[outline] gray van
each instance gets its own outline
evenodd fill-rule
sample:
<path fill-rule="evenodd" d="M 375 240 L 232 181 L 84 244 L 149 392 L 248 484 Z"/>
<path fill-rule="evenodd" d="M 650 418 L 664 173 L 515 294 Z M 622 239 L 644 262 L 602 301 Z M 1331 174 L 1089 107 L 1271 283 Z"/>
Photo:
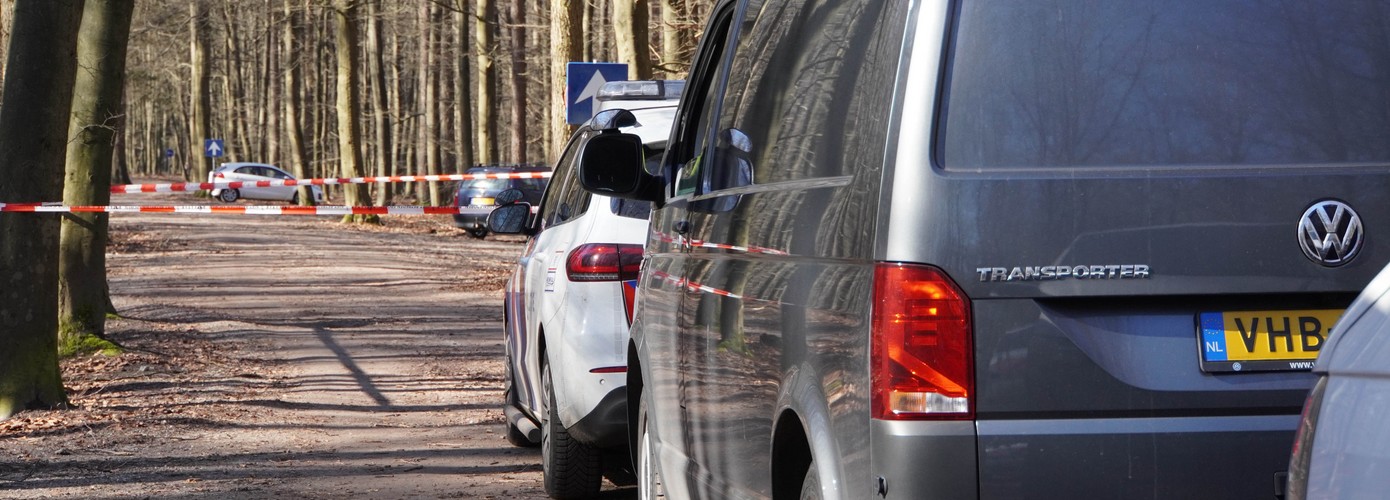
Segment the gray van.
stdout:
<path fill-rule="evenodd" d="M 631 336 L 628 377 L 631 436 L 642 495 L 678 498 L 1270 498 L 1281 494 L 1300 406 L 1316 378 L 1308 371 L 1334 320 L 1390 257 L 1390 229 L 1390 7 L 1377 1 L 928 0 L 733 0 L 718 2 L 702 39 L 665 155 L 658 167 L 644 169 L 640 140 L 613 130 L 591 140 L 581 154 L 581 179 L 590 191 L 654 203 Z"/>

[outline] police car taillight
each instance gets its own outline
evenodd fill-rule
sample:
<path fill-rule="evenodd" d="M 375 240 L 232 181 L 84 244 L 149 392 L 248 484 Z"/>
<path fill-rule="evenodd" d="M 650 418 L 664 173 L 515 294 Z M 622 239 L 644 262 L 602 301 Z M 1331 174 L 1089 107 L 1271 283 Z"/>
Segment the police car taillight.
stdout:
<path fill-rule="evenodd" d="M 1300 422 L 1292 449 L 1288 473 L 1288 481 L 1285 494 L 1286 500 L 1303 500 L 1307 498 L 1309 477 L 1313 447 L 1321 406 L 1328 381 L 1327 377 L 1323 376 L 1309 393 L 1304 406 Z"/>
<path fill-rule="evenodd" d="M 570 281 L 579 282 L 614 281 L 635 280 L 639 274 L 643 250 L 642 245 L 628 245 L 598 243 L 582 245 L 571 251 L 567 259 L 566 272 Z"/>

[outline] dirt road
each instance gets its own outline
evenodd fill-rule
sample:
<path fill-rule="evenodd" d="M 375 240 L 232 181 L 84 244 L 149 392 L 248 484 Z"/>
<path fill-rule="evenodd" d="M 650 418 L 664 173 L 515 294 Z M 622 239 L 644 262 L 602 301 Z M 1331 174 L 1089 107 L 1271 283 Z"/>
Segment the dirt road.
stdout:
<path fill-rule="evenodd" d="M 502 435 L 501 287 L 521 244 L 519 238 L 475 240 L 452 228 L 444 217 L 391 219 L 386 228 L 349 227 L 327 218 L 134 214 L 113 215 L 113 243 L 109 255 L 111 292 L 123 318 L 109 321 L 109 336 L 130 350 L 119 358 L 93 357 L 64 362 L 64 375 L 75 410 L 25 413 L 0 424 L 0 498 L 543 498 L 539 450 L 510 447 Z M 606 484 L 604 498 L 634 498 L 631 489 Z"/>

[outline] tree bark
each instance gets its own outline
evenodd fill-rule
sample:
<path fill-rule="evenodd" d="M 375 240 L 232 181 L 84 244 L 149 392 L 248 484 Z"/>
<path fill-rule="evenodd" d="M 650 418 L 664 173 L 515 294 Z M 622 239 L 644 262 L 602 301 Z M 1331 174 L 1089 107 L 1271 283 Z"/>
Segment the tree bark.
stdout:
<path fill-rule="evenodd" d="M 619 62 L 628 64 L 629 78 L 635 80 L 651 79 L 650 43 L 648 26 L 650 14 L 647 0 L 613 0 L 613 22 Z"/>
<path fill-rule="evenodd" d="M 7 97 L 0 109 L 0 201 L 12 203 L 57 201 L 62 195 L 62 175 L 76 64 L 77 31 L 81 21 L 83 0 L 17 0 L 14 13 L 14 29 L 8 50 L 3 95 Z M 0 213 L 0 285 L 4 295 L 0 303 L 0 372 L 0 419 L 5 419 L 22 410 L 59 407 L 67 404 L 57 359 L 57 323 L 59 218 L 55 215 L 27 213 Z"/>
<path fill-rule="evenodd" d="M 81 69 L 75 79 L 66 155 L 66 172 L 63 199 L 64 204 L 72 206 L 103 206 L 109 204 L 113 153 L 116 139 L 125 122 L 122 106 L 126 57 L 133 3 L 129 0 L 86 0 L 78 46 L 78 65 Z M 59 261 L 59 347 L 62 354 L 79 352 L 86 337 L 104 338 L 107 297 L 105 252 L 108 236 L 108 214 L 102 213 L 69 214 L 62 222 Z"/>
<path fill-rule="evenodd" d="M 381 34 L 382 26 L 380 0 L 369 0 L 367 4 L 369 12 L 369 20 L 367 37 L 371 53 L 368 58 L 370 77 L 373 82 L 373 112 L 375 123 L 375 135 L 378 151 L 376 162 L 376 176 L 391 176 L 395 174 L 394 157 L 395 153 L 392 141 L 392 127 L 386 73 L 383 62 L 384 44 Z M 390 184 L 381 184 L 376 192 L 375 204 L 379 206 L 389 206 L 392 201 L 392 190 Z"/>
<path fill-rule="evenodd" d="M 246 69 L 248 65 L 243 54 L 239 22 L 242 16 L 233 12 L 240 2 L 224 2 L 222 11 L 224 23 L 225 68 L 223 78 L 226 99 L 222 104 L 224 117 L 214 122 L 219 125 L 215 132 L 230 146 L 225 154 L 227 158 L 239 158 L 243 160 L 265 161 L 264 157 L 254 157 L 249 124 L 249 117 L 254 111 L 249 103 L 253 102 L 248 95 Z"/>
<path fill-rule="evenodd" d="M 495 32 L 497 25 L 497 12 L 495 0 L 476 0 L 475 23 L 475 44 L 476 66 L 478 88 L 475 103 L 477 111 L 477 129 L 478 161 L 483 164 L 491 164 L 498 161 L 498 156 L 496 106 L 497 84 L 494 66 Z"/>
<path fill-rule="evenodd" d="M 526 33 L 526 2 L 514 1 L 510 3 L 509 12 L 511 61 L 512 69 L 510 73 L 512 92 L 512 96 L 510 112 L 511 116 L 511 136 L 509 156 L 509 162 L 521 164 L 528 161 L 527 147 L 528 137 L 528 121 L 526 114 L 528 99 L 527 91 L 528 87 Z"/>
<path fill-rule="evenodd" d="M 666 78 L 670 79 L 675 75 L 684 74 L 687 63 L 681 33 L 680 25 L 682 21 L 680 10 L 683 3 L 681 0 L 661 0 L 661 36 L 662 40 L 660 70 L 664 73 Z"/>
<path fill-rule="evenodd" d="M 361 104 L 355 85 L 358 75 L 358 61 L 360 57 L 360 48 L 358 44 L 358 31 L 357 0 L 334 0 L 333 7 L 336 20 L 335 30 L 337 71 L 337 115 L 341 172 L 344 177 L 365 177 L 365 170 L 362 164 L 361 141 Z M 365 206 L 371 202 L 365 184 L 344 185 L 345 204 L 351 206 Z M 377 216 L 349 215 L 343 219 L 349 222 L 361 222 L 377 223 Z"/>
<path fill-rule="evenodd" d="M 551 111 L 552 117 L 550 121 L 552 129 L 550 150 L 553 162 L 558 158 L 574 129 L 566 123 L 566 114 L 568 106 L 565 83 L 568 62 L 583 62 L 583 35 L 581 19 L 584 14 L 585 0 L 551 0 L 551 31 L 550 35 L 551 83 L 545 87 L 550 94 Z"/>
<path fill-rule="evenodd" d="M 303 60 L 295 47 L 296 40 L 301 37 L 302 27 L 301 16 L 295 13 L 292 0 L 284 0 L 286 19 L 283 36 L 283 43 L 287 68 L 284 77 L 284 102 L 285 128 L 288 136 L 292 171 L 297 178 L 312 178 L 309 168 L 309 157 L 305 143 L 303 125 L 300 117 L 302 108 L 301 95 Z M 301 185 L 298 189 L 300 206 L 313 206 L 315 202 L 309 188 Z"/>
<path fill-rule="evenodd" d="M 278 79 L 274 78 L 274 74 L 278 69 L 278 52 L 279 46 L 276 42 L 275 16 L 275 7 L 270 0 L 264 0 L 263 7 L 265 22 L 264 40 L 261 46 L 264 51 L 264 68 L 260 79 L 264 95 L 258 115 L 261 125 L 259 129 L 263 150 L 258 157 L 265 161 L 277 164 L 284 164 L 280 154 L 279 139 L 281 131 L 279 120 L 279 113 L 275 112 L 278 101 Z"/>
<path fill-rule="evenodd" d="M 470 96 L 472 85 L 472 69 L 467 48 L 469 43 L 468 0 L 457 0 L 456 23 L 456 33 L 458 41 L 458 59 L 456 67 L 455 93 L 457 97 L 455 139 L 459 152 L 454 173 L 462 174 L 475 163 L 474 130 L 472 100 Z"/>
<path fill-rule="evenodd" d="M 423 148 L 423 156 L 422 175 L 436 175 L 440 173 L 440 165 L 438 83 L 435 54 L 439 50 L 434 25 L 434 3 L 424 2 L 420 6 L 419 17 L 420 39 L 422 47 L 418 77 L 419 87 L 419 101 L 424 121 L 420 129 L 419 147 Z M 438 181 L 416 184 L 425 189 L 425 196 L 419 201 L 434 206 L 440 206 L 440 191 Z"/>
<path fill-rule="evenodd" d="M 210 15 L 205 5 L 205 0 L 195 0 L 189 3 L 191 11 L 191 77 L 192 87 L 190 95 L 192 102 L 192 120 L 190 124 L 190 145 L 193 150 L 189 152 L 189 163 L 194 166 L 191 172 L 185 169 L 184 176 L 186 180 L 200 182 L 206 180 L 212 169 L 213 159 L 207 156 L 202 149 L 206 139 L 210 139 L 212 106 L 210 93 L 211 73 L 211 59 L 207 56 L 208 40 L 210 28 Z"/>
<path fill-rule="evenodd" d="M 391 31 L 390 58 L 391 84 L 390 107 L 394 112 L 397 118 L 396 125 L 393 129 L 394 137 L 394 143 L 399 146 L 392 160 L 402 167 L 397 170 L 402 170 L 412 163 L 412 156 L 415 150 L 413 143 L 409 138 L 413 136 L 411 126 L 416 121 L 404 119 L 404 104 L 408 99 L 407 78 L 403 77 L 404 58 L 401 46 L 401 29 Z M 406 183 L 388 184 L 394 196 L 404 196 L 411 192 L 411 186 Z"/>

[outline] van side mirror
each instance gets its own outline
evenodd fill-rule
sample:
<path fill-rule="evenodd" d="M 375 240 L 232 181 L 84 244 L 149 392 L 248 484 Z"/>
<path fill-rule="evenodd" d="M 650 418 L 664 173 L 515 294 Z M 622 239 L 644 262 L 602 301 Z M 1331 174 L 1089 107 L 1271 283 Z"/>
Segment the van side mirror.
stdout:
<path fill-rule="evenodd" d="M 578 177 L 583 188 L 591 193 L 632 200 L 649 201 L 659 205 L 663 200 L 661 179 L 647 172 L 645 166 L 646 161 L 644 144 L 638 135 L 606 131 L 589 137 L 580 152 Z"/>

